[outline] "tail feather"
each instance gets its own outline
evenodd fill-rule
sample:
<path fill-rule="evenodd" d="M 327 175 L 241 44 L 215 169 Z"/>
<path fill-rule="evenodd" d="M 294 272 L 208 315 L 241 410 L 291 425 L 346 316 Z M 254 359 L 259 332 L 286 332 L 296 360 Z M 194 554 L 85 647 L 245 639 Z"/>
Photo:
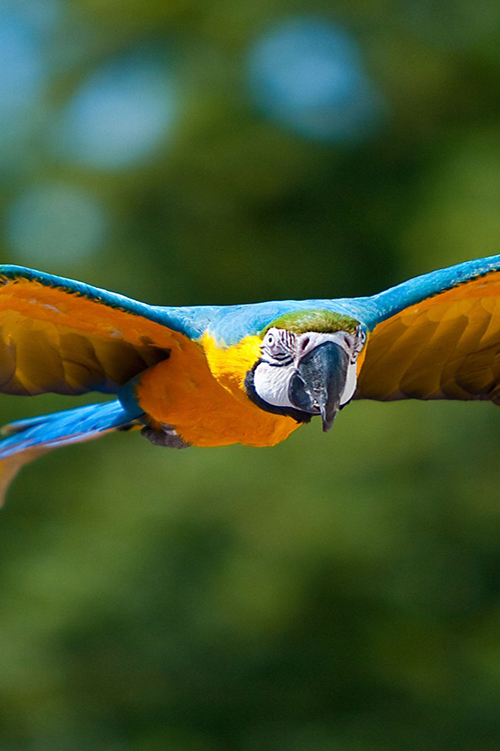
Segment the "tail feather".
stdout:
<path fill-rule="evenodd" d="M 23 465 L 27 464 L 50 450 L 73 443 L 87 441 L 98 437 L 107 432 L 127 426 L 135 419 L 139 418 L 141 413 L 133 414 L 122 406 L 121 401 L 117 400 L 108 403 L 96 404 L 18 421 L 5 426 L 1 431 L 7 437 L 0 441 L 0 506 L 3 503 L 7 489 Z"/>

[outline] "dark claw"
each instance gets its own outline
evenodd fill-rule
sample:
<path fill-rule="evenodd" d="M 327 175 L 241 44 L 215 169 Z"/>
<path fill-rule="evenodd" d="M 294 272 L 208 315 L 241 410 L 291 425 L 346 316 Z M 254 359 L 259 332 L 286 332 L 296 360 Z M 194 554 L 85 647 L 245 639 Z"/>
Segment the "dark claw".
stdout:
<path fill-rule="evenodd" d="M 169 426 L 165 426 L 164 429 L 157 430 L 149 427 L 145 427 L 141 430 L 141 434 L 147 438 L 153 445 L 161 446 L 176 449 L 183 449 L 191 446 L 192 445 L 185 441 Z"/>

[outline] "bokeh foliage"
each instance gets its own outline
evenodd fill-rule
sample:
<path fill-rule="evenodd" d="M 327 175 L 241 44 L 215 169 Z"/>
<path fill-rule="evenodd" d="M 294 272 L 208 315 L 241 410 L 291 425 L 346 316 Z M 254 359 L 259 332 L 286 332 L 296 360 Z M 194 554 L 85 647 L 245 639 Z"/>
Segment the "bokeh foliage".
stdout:
<path fill-rule="evenodd" d="M 354 404 L 342 413 L 327 438 L 312 424 L 275 449 L 224 448 L 170 452 L 150 446 L 137 435 L 121 434 L 47 456 L 19 476 L 0 519 L 0 751 L 322 751 L 497 751 L 500 743 L 500 418 L 495 407 L 485 404 Z M 213 0 L 69 0 L 51 6 L 54 19 L 45 39 L 45 80 L 22 123 L 0 137 L 3 260 L 78 278 L 152 302 L 167 304 L 228 303 L 287 297 L 332 297 L 371 293 L 419 272 L 500 250 L 499 6 L 495 0 L 430 2 L 290 0 Z M 253 42 L 285 20 L 307 14 L 350 33 L 385 104 L 385 114 L 372 134 L 353 142 L 311 139 L 267 116 L 254 101 L 246 70 Z M 174 124 L 153 152 L 122 168 L 92 166 L 57 148 L 58 118 L 80 86 L 110 62 L 137 49 L 160 55 L 177 97 Z M 48 184 L 75 189 L 96 202 L 107 226 L 88 253 L 43 255 L 35 241 L 29 254 L 16 235 L 23 223 L 11 218 L 23 195 Z M 67 401 L 50 397 L 27 400 L 2 397 L 2 421 L 66 406 Z M 24 0 L 18 7 L 32 12 L 37 3 Z"/>

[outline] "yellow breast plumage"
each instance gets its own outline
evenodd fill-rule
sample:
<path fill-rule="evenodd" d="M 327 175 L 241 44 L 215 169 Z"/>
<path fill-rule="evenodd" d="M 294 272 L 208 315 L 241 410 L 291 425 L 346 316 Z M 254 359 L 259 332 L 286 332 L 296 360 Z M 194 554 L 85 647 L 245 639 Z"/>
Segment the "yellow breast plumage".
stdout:
<path fill-rule="evenodd" d="M 230 347 L 220 347 L 208 334 L 194 347 L 173 349 L 169 359 L 148 370 L 142 375 L 137 390 L 137 396 L 139 403 L 146 413 L 159 423 L 172 425 L 184 440 L 196 446 L 217 446 L 238 443 L 254 446 L 272 446 L 282 441 L 299 426 L 291 417 L 269 413 L 258 408 L 246 395 L 244 385 L 245 375 L 258 359 L 261 341 L 259 337 L 247 337 L 238 344 Z"/>

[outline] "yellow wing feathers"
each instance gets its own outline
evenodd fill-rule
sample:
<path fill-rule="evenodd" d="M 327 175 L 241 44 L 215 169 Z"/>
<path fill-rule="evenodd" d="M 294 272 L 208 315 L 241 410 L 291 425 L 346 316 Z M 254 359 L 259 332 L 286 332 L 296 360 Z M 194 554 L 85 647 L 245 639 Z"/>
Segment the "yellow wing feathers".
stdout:
<path fill-rule="evenodd" d="M 7 393 L 34 395 L 49 391 L 65 394 L 77 394 L 92 390 L 111 392 L 141 371 L 165 358 L 176 334 L 160 324 L 59 288 L 46 286 L 35 281 L 22 279 L 8 282 L 0 289 L 0 390 Z"/>
<path fill-rule="evenodd" d="M 500 391 L 500 272 L 496 272 L 463 284 L 409 307 L 378 325 L 371 335 L 364 364 L 360 373 L 357 397 L 390 400 L 408 398 L 431 399 L 490 399 L 498 402 Z"/>

